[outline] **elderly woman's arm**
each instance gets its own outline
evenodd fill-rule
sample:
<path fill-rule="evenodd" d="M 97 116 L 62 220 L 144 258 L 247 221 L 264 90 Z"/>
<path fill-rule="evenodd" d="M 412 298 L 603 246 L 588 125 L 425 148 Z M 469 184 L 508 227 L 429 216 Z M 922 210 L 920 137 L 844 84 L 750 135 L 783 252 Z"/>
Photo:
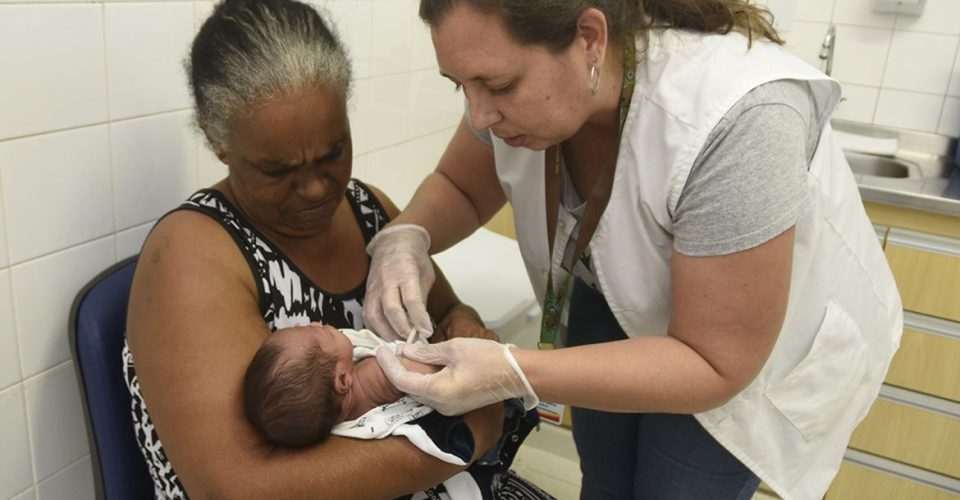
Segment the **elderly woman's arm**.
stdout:
<path fill-rule="evenodd" d="M 143 394 L 167 456 L 192 498 L 390 498 L 438 484 L 461 469 L 419 451 L 405 439 L 357 440 L 333 437 L 321 445 L 299 450 L 279 449 L 266 443 L 248 423 L 243 413 L 241 383 L 246 367 L 268 332 L 258 309 L 257 291 L 250 269 L 228 234 L 216 222 L 200 214 L 183 211 L 169 215 L 153 230 L 141 254 L 131 296 L 127 332 Z M 477 443 L 477 455 L 492 446 L 500 432 L 500 410 L 494 406 L 466 416 Z"/>

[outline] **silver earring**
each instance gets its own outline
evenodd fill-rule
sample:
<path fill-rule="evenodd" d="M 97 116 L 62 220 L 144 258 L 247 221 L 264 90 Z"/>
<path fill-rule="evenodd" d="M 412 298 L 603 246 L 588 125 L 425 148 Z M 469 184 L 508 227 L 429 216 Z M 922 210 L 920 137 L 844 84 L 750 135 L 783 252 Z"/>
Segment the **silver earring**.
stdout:
<path fill-rule="evenodd" d="M 595 58 L 590 68 L 590 76 L 591 86 L 590 90 L 592 95 L 596 94 L 598 89 L 600 78 L 599 72 L 597 69 L 597 62 Z"/>

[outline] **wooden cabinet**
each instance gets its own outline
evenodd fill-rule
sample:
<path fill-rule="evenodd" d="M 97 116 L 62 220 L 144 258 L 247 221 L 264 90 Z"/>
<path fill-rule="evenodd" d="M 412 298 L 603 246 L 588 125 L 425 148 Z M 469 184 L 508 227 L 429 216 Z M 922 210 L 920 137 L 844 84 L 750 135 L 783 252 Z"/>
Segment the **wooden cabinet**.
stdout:
<path fill-rule="evenodd" d="M 957 417 L 904 403 L 889 400 L 882 397 L 876 401 L 868 415 L 855 431 L 849 443 L 850 448 L 948 476 L 960 478 L 960 421 Z"/>
<path fill-rule="evenodd" d="M 960 322 L 960 239 L 956 239 L 894 228 L 888 233 L 885 251 L 888 261 L 896 279 L 905 310 L 953 321 Z"/>
<path fill-rule="evenodd" d="M 960 402 L 960 345 L 960 331 L 954 331 L 957 325 L 924 318 L 918 318 L 907 313 L 904 330 L 899 349 L 891 365 L 886 378 L 887 384 L 955 402 Z"/>
<path fill-rule="evenodd" d="M 866 499 L 879 500 L 960 498 L 960 218 L 866 202 L 867 211 L 876 226 L 890 228 L 883 233 L 884 250 L 897 283 L 905 309 L 905 324 L 901 345 L 892 362 L 879 398 L 851 437 L 846 459 L 826 496 L 830 500 Z"/>
<path fill-rule="evenodd" d="M 848 461 L 844 461 L 837 478 L 833 483 L 825 498 L 829 500 L 870 500 L 887 499 L 910 500 L 957 500 L 957 494 L 926 484 L 884 472 Z"/>

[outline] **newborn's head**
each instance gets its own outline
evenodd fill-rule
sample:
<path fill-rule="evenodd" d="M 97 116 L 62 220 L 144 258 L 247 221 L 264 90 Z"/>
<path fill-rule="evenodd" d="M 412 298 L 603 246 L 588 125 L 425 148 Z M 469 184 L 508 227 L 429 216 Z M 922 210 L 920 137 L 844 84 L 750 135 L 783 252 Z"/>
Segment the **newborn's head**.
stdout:
<path fill-rule="evenodd" d="M 352 344 L 338 329 L 313 323 L 307 326 L 281 329 L 271 334 L 256 353 L 247 370 L 244 382 L 246 415 L 255 428 L 271 441 L 285 446 L 300 447 L 321 442 L 329 435 L 332 428 L 340 419 L 342 398 L 350 382 L 349 374 L 352 363 Z"/>

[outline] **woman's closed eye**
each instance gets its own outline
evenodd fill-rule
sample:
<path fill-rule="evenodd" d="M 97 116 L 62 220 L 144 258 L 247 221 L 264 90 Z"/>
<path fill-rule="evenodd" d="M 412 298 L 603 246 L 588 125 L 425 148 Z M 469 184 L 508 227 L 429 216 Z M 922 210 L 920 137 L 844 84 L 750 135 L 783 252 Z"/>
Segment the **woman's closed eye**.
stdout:
<path fill-rule="evenodd" d="M 515 87 L 515 82 L 510 82 L 506 84 L 496 87 L 489 87 L 490 94 L 495 96 L 498 95 L 504 95 L 510 93 Z"/>
<path fill-rule="evenodd" d="M 302 165 L 285 165 L 278 163 L 273 163 L 265 165 L 259 167 L 262 174 L 270 178 L 280 178 L 290 173 L 298 170 Z M 346 142 L 341 140 L 334 145 L 327 153 L 311 162 L 314 165 L 319 165 L 336 162 L 341 159 L 346 149 Z"/>
<path fill-rule="evenodd" d="M 295 170 L 295 167 L 266 167 L 261 169 L 261 172 L 266 176 L 272 178 L 279 178 Z"/>
<path fill-rule="evenodd" d="M 328 153 L 318 160 L 319 163 L 328 162 L 336 160 L 340 158 L 343 154 L 345 150 L 345 141 L 338 141 L 334 146 Z"/>

